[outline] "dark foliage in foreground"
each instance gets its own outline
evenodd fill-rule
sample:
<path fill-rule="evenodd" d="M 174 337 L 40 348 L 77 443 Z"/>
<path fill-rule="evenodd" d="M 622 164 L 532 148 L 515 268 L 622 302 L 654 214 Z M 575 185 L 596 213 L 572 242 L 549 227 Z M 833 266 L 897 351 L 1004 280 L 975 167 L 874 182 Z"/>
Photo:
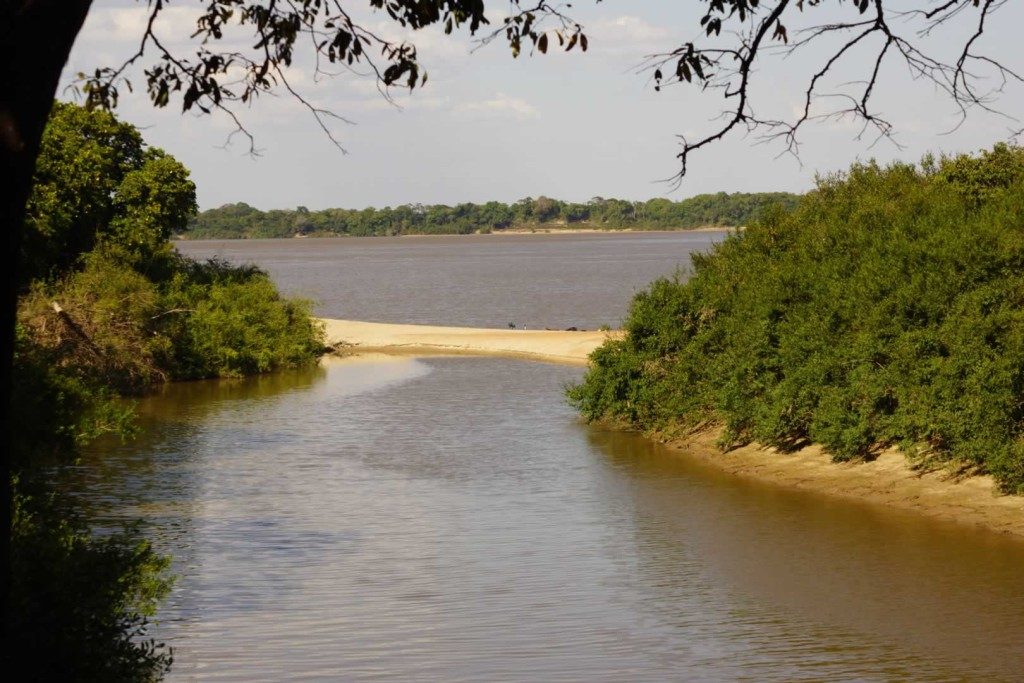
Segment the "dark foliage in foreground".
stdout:
<path fill-rule="evenodd" d="M 74 500 L 54 486 L 54 471 L 76 460 L 79 448 L 104 433 L 130 439 L 136 428 L 131 404 L 123 399 L 167 380 L 241 376 L 314 362 L 322 349 L 322 334 L 305 301 L 282 298 L 268 276 L 255 267 L 190 261 L 173 251 L 166 238 L 184 225 L 196 204 L 188 170 L 170 156 L 145 146 L 136 128 L 104 113 L 58 104 L 46 132 L 29 214 L 28 236 L 21 257 L 29 277 L 18 303 L 11 409 L 14 425 L 8 457 L 12 469 L 11 588 L 4 665 L 34 680 L 148 681 L 160 678 L 170 667 L 172 653 L 147 635 L 149 620 L 169 590 L 168 559 L 159 555 L 134 526 L 97 533 Z"/>
<path fill-rule="evenodd" d="M 5 646 L 27 680 L 146 681 L 160 678 L 171 666 L 171 651 L 148 635 L 149 620 L 172 584 L 167 572 L 169 559 L 159 556 L 133 527 L 102 536 L 93 535 L 86 522 L 52 496 L 26 496 L 22 486 L 17 486 L 12 524 L 12 596 L 9 619 L 19 627 L 11 630 Z"/>
<path fill-rule="evenodd" d="M 724 446 L 754 441 L 786 448 L 808 441 L 822 443 L 837 460 L 868 457 L 880 447 L 897 444 L 913 456 L 993 474 L 1004 491 L 1024 493 L 1024 150 L 1001 145 L 979 156 L 923 161 L 921 165 L 855 165 L 845 174 L 824 178 L 794 211 L 776 210 L 742 234 L 731 237 L 706 256 L 695 257 L 692 279 L 660 279 L 634 299 L 626 326 L 628 336 L 597 349 L 585 381 L 569 390 L 570 399 L 586 418 L 620 421 L 644 430 L 682 429 L 708 421 L 725 425 Z"/>

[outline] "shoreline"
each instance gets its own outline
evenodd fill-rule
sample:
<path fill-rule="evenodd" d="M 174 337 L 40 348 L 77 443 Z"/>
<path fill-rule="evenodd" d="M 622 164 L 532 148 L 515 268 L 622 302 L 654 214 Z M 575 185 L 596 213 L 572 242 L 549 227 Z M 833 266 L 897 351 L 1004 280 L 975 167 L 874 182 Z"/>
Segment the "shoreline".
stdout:
<path fill-rule="evenodd" d="M 810 445 L 788 454 L 756 443 L 723 452 L 715 444 L 721 430 L 708 428 L 681 437 L 669 438 L 656 434 L 650 437 L 665 444 L 680 457 L 695 459 L 731 474 L 791 489 L 805 490 L 831 497 L 870 503 L 1018 538 L 1024 542 L 1024 496 L 1000 495 L 991 475 L 956 477 L 944 469 L 914 470 L 900 451 L 889 448 L 872 461 L 833 462 L 819 445 Z M 374 356 L 442 356 L 465 355 L 498 357 L 586 366 L 589 354 L 607 339 L 621 337 L 622 331 L 580 331 L 493 329 L 380 323 L 320 318 L 325 325 L 327 343 L 335 349 L 334 355 L 343 357 Z"/>
<path fill-rule="evenodd" d="M 1000 494 L 991 475 L 955 476 L 943 468 L 914 470 L 902 452 L 894 448 L 886 449 L 876 459 L 869 461 L 833 462 L 820 445 L 811 444 L 789 454 L 755 443 L 724 452 L 715 444 L 720 434 L 719 428 L 706 428 L 688 435 L 661 441 L 680 457 L 693 458 L 731 474 L 792 489 L 803 490 L 841 499 L 852 500 L 907 511 L 941 521 L 955 523 L 1024 540 L 1024 496 Z"/>
<path fill-rule="evenodd" d="M 365 235 L 355 236 L 347 234 L 325 234 L 295 235 L 280 237 L 209 237 L 193 238 L 186 233 L 172 236 L 171 242 L 239 241 L 311 239 L 418 238 L 461 237 L 483 237 L 507 235 L 523 236 L 536 235 L 573 235 L 654 234 L 742 232 L 746 226 L 700 226 L 693 228 L 666 228 L 652 229 L 620 228 L 561 228 L 549 227 L 532 229 L 528 228 L 513 228 L 483 232 L 461 233 L 406 233 L 394 235 Z"/>
<path fill-rule="evenodd" d="M 471 328 L 407 324 L 398 324 L 319 318 L 325 327 L 325 342 L 340 355 L 379 353 L 394 355 L 467 355 L 514 358 L 574 365 L 586 365 L 590 353 L 608 339 L 620 337 L 621 331 L 579 331 Z"/>
<path fill-rule="evenodd" d="M 541 235 L 564 234 L 616 234 L 620 233 L 635 234 L 651 233 L 656 234 L 679 233 L 740 232 L 745 231 L 745 226 L 715 226 L 709 225 L 690 228 L 661 228 L 657 229 L 631 228 L 561 228 L 555 227 L 533 228 L 514 228 L 497 230 L 487 233 L 470 233 L 485 235 Z"/>

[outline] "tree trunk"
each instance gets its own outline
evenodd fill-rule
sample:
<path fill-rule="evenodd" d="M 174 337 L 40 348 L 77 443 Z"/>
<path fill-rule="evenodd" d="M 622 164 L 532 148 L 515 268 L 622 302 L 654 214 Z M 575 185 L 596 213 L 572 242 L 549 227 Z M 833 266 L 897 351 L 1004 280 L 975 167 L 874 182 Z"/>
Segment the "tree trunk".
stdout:
<path fill-rule="evenodd" d="M 92 0 L 0 0 L 0 154 L 0 165 L 7 180 L 0 183 L 0 219 L 6 233 L 6 249 L 0 257 L 0 270 L 3 281 L 3 296 L 0 302 L 0 388 L 4 454 L 0 474 L 0 513 L 4 530 L 2 552 L 2 609 L 6 619 L 10 585 L 10 538 L 11 520 L 10 455 L 14 425 L 11 420 L 11 402 L 14 334 L 18 289 L 18 262 L 24 229 L 25 208 L 31 190 L 32 178 L 41 138 L 63 69 L 90 7 Z"/>

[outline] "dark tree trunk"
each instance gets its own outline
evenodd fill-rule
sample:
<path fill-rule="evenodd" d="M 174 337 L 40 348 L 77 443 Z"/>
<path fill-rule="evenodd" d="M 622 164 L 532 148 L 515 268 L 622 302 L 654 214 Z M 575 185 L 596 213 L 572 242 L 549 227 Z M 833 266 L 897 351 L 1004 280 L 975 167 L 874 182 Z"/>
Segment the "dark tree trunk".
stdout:
<path fill-rule="evenodd" d="M 6 632 L 10 583 L 10 531 L 11 527 L 10 448 L 15 425 L 11 422 L 11 404 L 14 332 L 18 289 L 18 264 L 26 206 L 41 138 L 63 69 L 90 7 L 92 0 L 0 0 L 0 167 L 6 180 L 0 182 L 0 224 L 6 233 L 6 249 L 0 257 L 0 271 L 3 282 L 3 293 L 0 305 L 0 333 L 2 340 L 0 367 L 0 389 L 3 432 L 0 511 L 3 527 L 2 606 Z"/>

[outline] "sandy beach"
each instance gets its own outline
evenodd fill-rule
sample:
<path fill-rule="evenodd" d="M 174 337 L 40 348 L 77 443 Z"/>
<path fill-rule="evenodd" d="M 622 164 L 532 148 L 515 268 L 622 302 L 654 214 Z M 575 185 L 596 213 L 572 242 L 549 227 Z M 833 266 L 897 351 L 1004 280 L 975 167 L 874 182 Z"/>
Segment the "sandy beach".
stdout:
<path fill-rule="evenodd" d="M 421 355 L 425 354 L 502 356 L 585 366 L 589 354 L 607 339 L 622 335 L 617 331 L 579 331 L 470 328 L 380 323 L 333 319 L 321 319 L 325 326 L 327 343 L 342 353 L 363 353 L 368 352 Z"/>

